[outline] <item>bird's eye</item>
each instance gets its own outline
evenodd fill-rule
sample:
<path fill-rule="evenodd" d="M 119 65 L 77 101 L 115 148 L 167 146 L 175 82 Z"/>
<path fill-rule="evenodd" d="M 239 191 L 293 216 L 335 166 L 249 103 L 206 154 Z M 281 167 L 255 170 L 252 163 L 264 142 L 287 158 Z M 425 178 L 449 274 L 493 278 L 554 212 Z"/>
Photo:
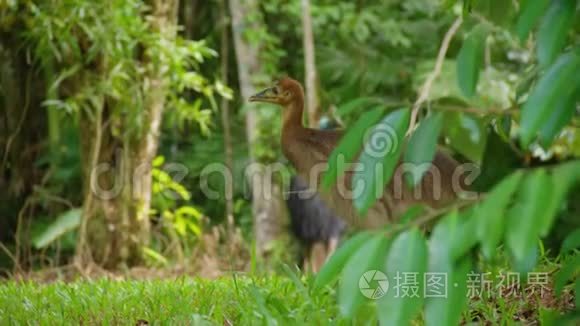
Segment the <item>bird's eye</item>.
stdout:
<path fill-rule="evenodd" d="M 287 97 L 289 97 L 291 95 L 289 91 L 285 91 L 287 92 L 284 92 L 284 96 Z"/>

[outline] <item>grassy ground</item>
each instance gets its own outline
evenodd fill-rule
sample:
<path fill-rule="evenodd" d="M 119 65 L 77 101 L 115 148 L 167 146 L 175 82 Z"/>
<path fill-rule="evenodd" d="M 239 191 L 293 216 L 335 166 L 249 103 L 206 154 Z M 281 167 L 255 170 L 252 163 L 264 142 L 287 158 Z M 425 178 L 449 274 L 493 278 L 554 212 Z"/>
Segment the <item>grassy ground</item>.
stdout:
<path fill-rule="evenodd" d="M 266 276 L 254 276 L 242 273 L 226 273 L 215 279 L 185 276 L 183 272 L 160 269 L 148 269 L 129 274 L 100 274 L 88 275 L 92 280 L 78 278 L 72 273 L 55 274 L 46 270 L 28 278 L 36 281 L 0 280 L 0 325 L 147 325 L 199 325 L 210 324 L 231 325 L 294 324 L 377 325 L 373 303 L 370 299 L 353 320 L 347 320 L 340 316 L 335 288 L 313 291 L 313 279 L 281 264 L 275 273 L 256 272 Z M 463 320 L 481 324 L 511 325 L 516 324 L 559 324 L 555 320 L 564 313 L 574 310 L 576 303 L 572 284 L 568 285 L 561 296 L 555 296 L 553 289 L 553 273 L 561 265 L 560 259 L 549 260 L 543 256 L 535 272 L 544 272 L 550 277 L 542 295 L 536 291 L 533 295 L 515 287 L 491 288 L 491 296 L 483 295 L 471 298 L 468 311 L 463 314 Z M 488 271 L 495 276 L 510 269 L 504 254 L 498 256 L 503 258 L 491 265 L 484 264 L 473 267 L 479 271 Z M 423 324 L 421 316 L 415 324 Z M 142 278 L 157 278 L 157 280 L 146 280 Z"/>
<path fill-rule="evenodd" d="M 173 325 L 234 324 L 246 325 L 275 321 L 281 324 L 325 324 L 332 322 L 341 324 L 333 294 L 327 291 L 311 295 L 301 281 L 287 277 L 272 276 L 260 278 L 225 276 L 215 280 L 209 280 L 184 277 L 173 280 L 141 281 L 115 281 L 104 279 L 91 282 L 81 281 L 66 283 L 59 282 L 42 285 L 31 282 L 20 283 L 10 282 L 0 285 L 0 325 L 38 324 L 43 325 L 83 324 L 136 325 L 140 320 L 155 324 Z"/>
<path fill-rule="evenodd" d="M 105 278 L 94 281 L 56 282 L 44 284 L 12 281 L 0 284 L 0 325 L 77 325 L 81 324 L 124 325 L 202 325 L 209 324 L 232 325 L 277 324 L 313 324 L 317 325 L 336 324 L 340 325 L 355 324 L 377 325 L 371 305 L 366 305 L 353 322 L 340 318 L 335 292 L 330 289 L 315 292 L 310 290 L 312 278 L 299 278 L 293 273 L 281 276 L 253 277 L 236 275 L 224 276 L 214 280 L 186 277 L 181 277 L 171 280 L 131 280 L 117 281 Z M 464 314 L 464 320 L 494 321 L 494 324 L 525 324 L 536 321 L 547 321 L 558 315 L 558 311 L 566 310 L 561 304 L 566 302 L 555 303 L 546 300 L 520 297 L 508 299 L 504 298 L 489 300 L 476 299 L 471 301 L 469 311 Z"/>

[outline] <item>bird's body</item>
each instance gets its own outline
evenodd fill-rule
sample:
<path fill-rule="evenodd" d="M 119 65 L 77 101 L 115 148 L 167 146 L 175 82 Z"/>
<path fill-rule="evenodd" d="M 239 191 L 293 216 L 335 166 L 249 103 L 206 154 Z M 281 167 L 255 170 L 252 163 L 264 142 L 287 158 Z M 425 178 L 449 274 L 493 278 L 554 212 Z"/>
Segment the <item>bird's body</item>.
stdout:
<path fill-rule="evenodd" d="M 458 163 L 442 151 L 438 151 L 429 170 L 418 185 L 413 189 L 407 187 L 403 180 L 403 169 L 397 168 L 391 182 L 387 185 L 383 194 L 369 210 L 366 217 L 362 218 L 357 213 L 350 197 L 352 188 L 351 182 L 353 173 L 359 173 L 349 169 L 338 180 L 336 185 L 327 192 L 319 192 L 330 207 L 344 218 L 349 225 L 365 228 L 376 228 L 394 220 L 410 206 L 417 203 L 423 203 L 433 207 L 445 205 L 456 197 L 456 192 L 453 186 L 454 174 L 457 170 Z M 343 132 L 334 130 L 320 130 L 303 127 L 302 118 L 304 107 L 304 93 L 300 84 L 292 79 L 284 78 L 275 86 L 253 96 L 250 100 L 255 101 L 275 103 L 283 107 L 282 115 L 283 121 L 281 139 L 283 153 L 296 169 L 299 175 L 307 181 L 310 187 L 319 190 L 322 175 L 328 165 L 328 160 L 332 152 L 341 140 Z M 415 194 L 420 190 L 420 196 Z"/>
<path fill-rule="evenodd" d="M 290 185 L 286 201 L 289 211 L 291 225 L 294 236 L 299 240 L 303 248 L 303 262 L 302 267 L 313 272 L 318 272 L 326 260 L 334 251 L 337 247 L 341 237 L 346 230 L 346 223 L 339 218 L 320 198 L 317 194 L 310 191 L 307 184 L 299 176 L 293 176 L 290 181 Z"/>

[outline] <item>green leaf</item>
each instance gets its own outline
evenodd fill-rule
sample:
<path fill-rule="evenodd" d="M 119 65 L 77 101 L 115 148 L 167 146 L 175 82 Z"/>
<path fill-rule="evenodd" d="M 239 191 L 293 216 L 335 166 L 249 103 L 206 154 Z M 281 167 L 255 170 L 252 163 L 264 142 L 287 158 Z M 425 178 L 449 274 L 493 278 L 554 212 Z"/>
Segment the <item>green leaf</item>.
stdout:
<path fill-rule="evenodd" d="M 514 13 L 514 6 L 513 1 L 482 0 L 477 0 L 474 5 L 474 11 L 481 13 L 485 17 L 492 22 L 500 26 L 503 26 L 510 21 Z"/>
<path fill-rule="evenodd" d="M 363 170 L 354 174 L 352 179 L 353 189 L 355 193 L 354 185 L 363 184 L 362 193 L 354 197 L 354 205 L 358 212 L 364 216 L 375 201 L 382 197 L 385 186 L 390 180 L 398 163 L 402 149 L 402 145 L 408 125 L 409 119 L 409 109 L 401 109 L 391 113 L 372 129 L 359 160 Z"/>
<path fill-rule="evenodd" d="M 509 143 L 510 139 L 504 140 L 501 135 L 497 133 L 493 128 L 489 128 L 488 133 L 483 160 L 482 161 L 481 173 L 474 183 L 474 190 L 482 192 L 488 192 L 496 185 L 509 175 L 516 169 L 521 166 L 521 160 L 518 153 L 513 149 L 516 147 Z"/>
<path fill-rule="evenodd" d="M 399 224 L 405 224 L 409 223 L 418 217 L 426 211 L 426 205 L 424 204 L 413 204 L 402 214 L 400 220 Z"/>
<path fill-rule="evenodd" d="M 580 80 L 580 74 L 576 73 L 580 70 L 580 55 L 576 52 L 571 52 L 561 55 L 539 81 L 535 88 L 531 93 L 523 107 L 520 122 L 520 139 L 524 147 L 528 145 L 535 137 L 542 126 L 550 117 L 554 109 L 562 99 L 566 99 L 573 94 Z"/>
<path fill-rule="evenodd" d="M 507 228 L 505 233 L 506 237 L 506 242 L 516 260 L 521 261 L 526 257 L 532 247 L 536 245 L 537 238 L 540 232 L 542 218 L 546 209 L 549 200 L 548 196 L 551 188 L 551 180 L 543 169 L 538 169 L 525 176 L 520 185 L 516 202 L 513 207 L 509 210 L 508 215 Z"/>
<path fill-rule="evenodd" d="M 159 265 L 164 266 L 168 266 L 169 262 L 162 254 L 158 252 L 153 249 L 147 247 L 143 247 L 143 255 L 151 259 L 151 260 Z"/>
<path fill-rule="evenodd" d="M 580 295 L 577 294 L 580 293 L 580 279 L 579 277 L 576 281 L 575 286 L 575 292 L 576 296 L 575 305 L 577 311 L 579 311 L 580 309 Z"/>
<path fill-rule="evenodd" d="M 524 41 L 527 37 L 532 28 L 536 25 L 541 16 L 545 14 L 545 10 L 550 2 L 550 0 L 529 0 L 522 3 L 522 7 L 520 11 L 520 14 L 517 20 L 515 30 L 520 40 Z"/>
<path fill-rule="evenodd" d="M 82 209 L 76 208 L 65 212 L 58 216 L 55 221 L 48 226 L 44 231 L 32 240 L 35 248 L 39 249 L 47 247 L 51 243 L 66 233 L 71 231 L 77 228 L 80 224 L 82 212 Z"/>
<path fill-rule="evenodd" d="M 440 111 L 429 116 L 421 122 L 418 128 L 411 137 L 407 146 L 404 162 L 406 163 L 405 168 L 406 175 L 408 184 L 415 186 L 420 182 L 424 174 L 431 166 L 431 162 L 436 153 L 438 137 L 441 131 L 443 120 L 443 115 Z M 406 168 L 410 165 L 409 170 Z"/>
<path fill-rule="evenodd" d="M 359 152 L 363 143 L 365 131 L 376 123 L 380 119 L 383 114 L 383 110 L 379 108 L 376 108 L 363 114 L 342 138 L 339 144 L 333 151 L 328 160 L 328 170 L 323 174 L 322 185 L 323 190 L 328 190 L 345 171 L 347 167 L 347 163 L 351 163 Z M 340 160 L 343 164 L 338 164 Z"/>
<path fill-rule="evenodd" d="M 458 85 L 464 95 L 468 98 L 474 96 L 480 71 L 482 69 L 483 63 L 486 32 L 482 25 L 479 25 L 474 27 L 465 40 L 457 58 L 457 75 Z"/>
<path fill-rule="evenodd" d="M 574 249 L 580 248 L 580 227 L 575 230 L 567 235 L 561 246 L 560 254 L 564 254 Z"/>
<path fill-rule="evenodd" d="M 580 97 L 580 85 L 577 91 L 566 98 L 561 99 L 558 101 L 549 118 L 545 123 L 543 123 L 539 132 L 539 138 L 540 142 L 544 148 L 549 148 L 554 139 L 573 117 L 576 108 L 576 104 Z"/>
<path fill-rule="evenodd" d="M 335 280 L 342 271 L 349 258 L 353 255 L 353 253 L 357 250 L 366 242 L 370 239 L 373 234 L 369 232 L 360 232 L 341 245 L 330 257 L 316 276 L 314 284 L 314 288 L 317 289 L 321 288 L 330 284 Z"/>
<path fill-rule="evenodd" d="M 443 298 L 435 297 L 426 299 L 425 317 L 426 325 L 459 325 L 462 312 L 466 309 L 468 300 L 467 276 L 472 267 L 471 257 L 467 256 L 452 266 L 447 266 L 447 269 L 441 270 L 447 277 L 447 297 Z M 426 282 L 426 287 L 430 286 Z"/>
<path fill-rule="evenodd" d="M 203 216 L 203 215 L 199 210 L 192 206 L 182 206 L 176 210 L 175 214 L 184 217 L 190 216 L 196 219 L 196 220 L 200 220 Z"/>
<path fill-rule="evenodd" d="M 485 257 L 489 259 L 495 256 L 500 240 L 503 238 L 505 218 L 505 211 L 523 175 L 522 171 L 518 171 L 507 177 L 496 186 L 492 190 L 487 196 L 485 200 L 476 209 L 476 213 L 475 217 L 477 221 L 477 237 L 481 244 L 481 250 Z"/>
<path fill-rule="evenodd" d="M 529 249 L 527 253 L 521 258 L 515 257 L 511 257 L 512 268 L 515 272 L 520 273 L 520 277 L 523 278 L 527 276 L 527 273 L 531 272 L 537 264 L 538 256 L 538 247 L 535 243 Z"/>
<path fill-rule="evenodd" d="M 562 268 L 556 274 L 554 278 L 554 288 L 557 295 L 561 294 L 563 289 L 566 284 L 574 275 L 578 275 L 580 272 L 580 255 L 575 255 L 568 261 L 564 262 Z"/>
<path fill-rule="evenodd" d="M 383 99 L 379 97 L 359 97 L 343 104 L 338 107 L 337 112 L 340 116 L 345 116 L 352 113 L 356 110 L 361 111 L 361 109 L 365 109 L 372 105 L 379 105 L 384 103 Z"/>
<path fill-rule="evenodd" d="M 576 161 L 562 164 L 553 169 L 551 175 L 551 179 L 552 187 L 548 193 L 547 192 L 548 202 L 547 207 L 543 210 L 543 214 L 540 220 L 540 236 L 546 236 L 549 232 L 556 216 L 571 186 L 575 184 L 579 178 L 578 171 L 580 171 L 580 162 Z"/>
<path fill-rule="evenodd" d="M 455 233 L 457 218 L 457 213 L 453 213 L 437 224 L 429 241 L 429 273 L 426 277 L 425 290 L 426 303 L 425 314 L 425 320 L 427 325 L 455 325 L 459 324 L 461 314 L 466 307 L 467 303 L 467 276 L 471 268 L 471 260 L 469 256 L 464 256 L 460 261 L 454 261 L 451 257 L 451 248 L 452 238 Z M 429 278 L 435 275 L 441 275 L 446 277 L 446 283 L 444 288 L 446 292 L 444 297 L 433 297 Z"/>
<path fill-rule="evenodd" d="M 542 307 L 539 307 L 539 325 L 557 325 L 559 320 L 560 313 L 556 310 Z"/>
<path fill-rule="evenodd" d="M 403 278 L 403 273 L 408 273 L 416 276 L 416 293 L 411 292 L 406 295 L 402 290 L 392 287 L 382 299 L 378 302 L 377 309 L 381 325 L 408 325 L 411 321 L 420 311 L 423 304 L 423 277 L 426 270 L 427 258 L 427 246 L 424 238 L 418 229 L 412 229 L 399 235 L 392 243 L 387 260 L 386 268 L 388 279 L 394 284 L 398 277 Z"/>
<path fill-rule="evenodd" d="M 452 239 L 451 244 L 451 249 L 450 253 L 452 259 L 459 259 L 465 255 L 477 244 L 478 240 L 476 236 L 475 236 L 477 228 L 477 221 L 473 215 L 473 211 L 466 210 L 461 213 L 461 217 L 458 216 L 457 227 L 455 234 Z"/>
<path fill-rule="evenodd" d="M 429 263 L 437 266 L 448 265 L 452 264 L 451 254 L 452 238 L 456 234 L 458 219 L 458 214 L 457 210 L 453 210 L 445 216 L 435 227 L 429 241 Z M 432 269 L 431 265 L 430 269 Z"/>
<path fill-rule="evenodd" d="M 477 242 L 477 238 L 473 236 L 476 227 L 475 220 L 470 212 L 462 212 L 461 217 L 455 208 L 443 218 L 443 219 L 435 228 L 432 239 L 436 240 L 434 243 L 438 244 L 438 247 L 432 247 L 429 249 L 431 253 L 431 259 L 435 259 L 439 261 L 443 264 L 445 262 L 450 264 L 457 259 L 465 255 Z"/>
<path fill-rule="evenodd" d="M 548 11 L 542 20 L 541 24 L 538 31 L 537 42 L 537 48 L 538 60 L 542 66 L 547 66 L 553 62 L 556 57 L 561 51 L 565 45 L 569 30 L 574 22 L 574 17 L 576 10 L 576 0 L 553 0 Z"/>
<path fill-rule="evenodd" d="M 460 153 L 473 162 L 481 162 L 486 147 L 488 137 L 485 126 L 482 120 L 460 112 L 446 112 L 444 113 L 443 134 L 449 139 L 449 146 Z"/>
<path fill-rule="evenodd" d="M 366 299 L 361 292 L 361 279 L 366 272 L 373 271 L 381 271 L 383 263 L 388 251 L 389 239 L 383 234 L 375 234 L 372 238 L 365 242 L 348 261 L 341 275 L 341 281 L 339 287 L 339 304 L 341 313 L 348 318 L 354 316 L 357 311 Z M 373 287 L 374 284 L 367 284 L 368 286 Z"/>
<path fill-rule="evenodd" d="M 152 163 L 152 166 L 158 168 L 162 166 L 164 164 L 165 160 L 164 156 L 160 155 L 156 157 L 155 158 Z"/>

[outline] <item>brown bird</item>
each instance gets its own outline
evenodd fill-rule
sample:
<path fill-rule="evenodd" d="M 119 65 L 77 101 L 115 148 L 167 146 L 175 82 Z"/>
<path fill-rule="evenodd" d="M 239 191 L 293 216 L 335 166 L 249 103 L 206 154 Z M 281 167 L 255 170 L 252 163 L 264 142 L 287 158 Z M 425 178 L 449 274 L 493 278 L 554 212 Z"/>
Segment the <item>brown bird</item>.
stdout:
<path fill-rule="evenodd" d="M 349 170 L 340 177 L 335 185 L 328 192 L 319 191 L 323 200 L 352 226 L 364 228 L 376 228 L 395 220 L 413 204 L 422 203 L 434 207 L 444 206 L 457 197 L 454 174 L 459 166 L 457 162 L 439 149 L 430 167 L 421 181 L 414 189 L 407 187 L 403 181 L 403 170 L 400 163 L 391 181 L 386 187 L 383 194 L 368 211 L 366 217 L 361 218 L 354 207 L 350 191 L 352 189 L 351 180 L 355 171 Z M 272 86 L 250 97 L 250 102 L 264 102 L 276 104 L 283 107 L 282 114 L 283 123 L 281 137 L 281 142 L 283 153 L 296 169 L 299 175 L 309 182 L 310 187 L 318 191 L 322 173 L 327 166 L 327 162 L 333 150 L 341 140 L 343 133 L 337 130 L 320 130 L 303 127 L 302 120 L 304 108 L 304 91 L 299 82 L 289 78 L 282 78 Z"/>

